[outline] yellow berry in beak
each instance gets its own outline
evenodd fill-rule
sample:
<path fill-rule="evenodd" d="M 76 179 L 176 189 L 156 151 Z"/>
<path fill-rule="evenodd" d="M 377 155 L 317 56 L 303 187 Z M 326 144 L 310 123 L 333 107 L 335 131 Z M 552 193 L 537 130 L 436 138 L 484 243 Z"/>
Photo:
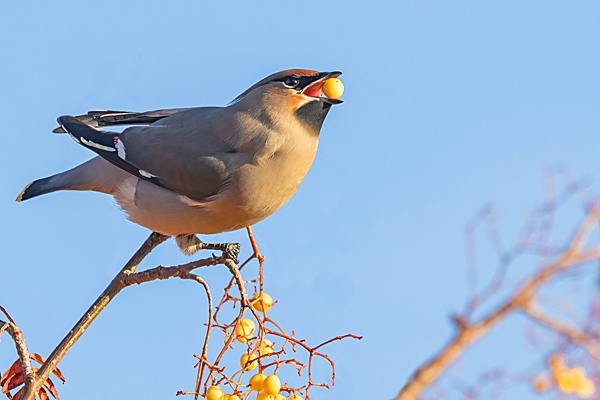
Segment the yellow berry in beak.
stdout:
<path fill-rule="evenodd" d="M 329 98 L 333 99 L 337 99 L 341 97 L 344 91 L 344 86 L 340 80 L 336 78 L 330 78 L 325 81 L 322 89 L 324 94 Z"/>

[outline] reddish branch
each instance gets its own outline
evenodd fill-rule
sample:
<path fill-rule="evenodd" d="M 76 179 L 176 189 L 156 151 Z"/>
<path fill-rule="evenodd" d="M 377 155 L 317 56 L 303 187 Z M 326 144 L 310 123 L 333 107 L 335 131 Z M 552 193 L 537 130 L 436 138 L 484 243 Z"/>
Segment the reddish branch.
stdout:
<path fill-rule="evenodd" d="M 247 226 L 247 231 L 249 238 L 253 251 L 253 256 L 258 260 L 259 264 L 259 276 L 263 277 L 263 265 L 265 257 L 260 253 L 259 249 L 253 234 L 251 226 Z M 260 286 L 259 291 L 262 295 L 263 291 L 263 279 L 261 278 L 260 281 Z"/>
<path fill-rule="evenodd" d="M 41 356 L 35 353 L 29 353 L 28 349 L 25 343 L 22 333 L 6 310 L 0 305 L 0 311 L 10 320 L 7 322 L 0 320 L 0 337 L 5 330 L 11 337 L 15 344 L 18 355 L 18 359 L 4 372 L 0 378 L 0 384 L 1 392 L 11 398 L 17 400 L 21 400 L 25 387 L 17 391 L 14 396 L 10 396 L 10 391 L 20 386 L 24 385 L 31 386 L 36 383 L 34 382 L 38 368 L 32 368 L 31 359 L 41 364 L 46 361 Z M 58 399 L 58 395 L 57 390 L 52 380 L 47 378 L 37 392 L 38 397 L 42 400 L 49 399 L 48 392 L 55 398 Z M 57 368 L 53 372 L 60 380 L 65 381 L 64 376 Z"/>
<path fill-rule="evenodd" d="M 206 334 L 201 356 L 196 356 L 199 360 L 195 388 L 194 392 L 178 392 L 177 394 L 193 394 L 196 400 L 201 393 L 201 385 L 205 391 L 208 385 L 228 384 L 235 392 L 240 389 L 243 369 L 230 378 L 225 372 L 225 367 L 218 366 L 223 356 L 230 349 L 235 338 L 235 329 L 240 322 L 246 310 L 250 310 L 258 323 L 259 329 L 255 338 L 250 339 L 257 347 L 253 349 L 249 347 L 249 355 L 261 348 L 266 335 L 273 335 L 285 339 L 280 351 L 258 356 L 248 362 L 258 361 L 260 371 L 273 366 L 276 372 L 281 365 L 290 364 L 296 368 L 299 375 L 302 369 L 306 368 L 308 373 L 308 383 L 300 388 L 283 387 L 282 391 L 293 392 L 303 390 L 308 400 L 309 389 L 314 386 L 330 387 L 326 384 L 314 382 L 312 378 L 312 364 L 314 356 L 328 360 L 332 370 L 332 385 L 335 380 L 335 364 L 325 353 L 317 351 L 327 344 L 347 338 L 361 339 L 362 337 L 350 334 L 334 337 L 314 347 L 308 346 L 305 341 L 294 338 L 294 333 L 289 335 L 263 311 L 261 316 L 250 300 L 240 270 L 252 259 L 256 258 L 259 263 L 259 278 L 248 282 L 259 284 L 254 289 L 255 297 L 263 294 L 263 257 L 259 251 L 250 227 L 248 231 L 254 254 L 239 267 L 232 260 L 221 257 L 215 257 L 199 260 L 182 265 L 167 267 L 160 266 L 140 272 L 135 272 L 139 264 L 155 247 L 169 237 L 155 233 L 151 235 L 69 333 L 46 360 L 36 355 L 36 360 L 43 365 L 40 369 L 32 369 L 28 353 L 20 332 L 8 314 L 0 307 L 11 322 L 0 321 L 0 334 L 6 330 L 14 339 L 22 366 L 24 381 L 17 385 L 25 384 L 15 396 L 22 400 L 33 400 L 36 394 L 42 399 L 48 398 L 43 386 L 53 394 L 57 392 L 49 378 L 50 373 L 60 373 L 55 367 L 97 316 L 122 289 L 132 285 L 157 280 L 175 278 L 194 280 L 204 287 L 208 301 L 208 320 Z M 209 286 L 202 278 L 191 273 L 195 268 L 224 264 L 233 276 L 226 287 L 222 298 L 213 315 L 213 301 Z M 227 336 L 223 347 L 213 364 L 206 359 L 210 335 L 213 328 L 221 329 Z M 220 325 L 217 320 L 218 311 L 227 303 L 231 303 L 235 307 L 239 303 L 239 312 L 234 321 L 227 325 Z M 282 359 L 281 355 L 286 353 L 285 348 L 289 344 L 294 352 L 297 345 L 308 351 L 308 366 L 295 359 Z M 231 296 L 230 292 L 234 286 L 239 290 L 239 297 Z M 266 357 L 276 357 L 276 360 L 263 365 Z M 234 378 L 237 374 L 241 374 L 237 382 Z M 267 324 L 272 325 L 275 329 L 268 328 Z"/>
<path fill-rule="evenodd" d="M 156 233 L 152 233 L 149 237 L 100 296 L 54 350 L 40 369 L 34 374 L 33 383 L 25 385 L 21 400 L 33 400 L 36 394 L 58 364 L 74 344 L 81 336 L 93 321 L 108 304 L 123 288 L 121 281 L 124 277 L 134 273 L 139 263 L 157 246 L 169 237 Z"/>
<path fill-rule="evenodd" d="M 197 365 L 198 371 L 198 378 L 195 392 L 178 391 L 178 395 L 191 394 L 196 398 L 203 394 L 200 389 L 205 392 L 209 386 L 223 384 L 227 385 L 236 393 L 240 394 L 242 388 L 241 377 L 248 371 L 244 367 L 231 376 L 225 375 L 225 368 L 220 366 L 223 356 L 231 349 L 236 338 L 236 329 L 241 322 L 246 310 L 250 311 L 258 323 L 258 329 L 255 336 L 248 339 L 248 354 L 259 354 L 266 336 L 270 335 L 283 338 L 284 342 L 280 350 L 264 355 L 250 356 L 246 363 L 246 367 L 256 361 L 261 372 L 268 368 L 274 368 L 275 373 L 283 365 L 289 364 L 294 366 L 300 376 L 302 370 L 306 368 L 308 376 L 307 384 L 298 388 L 283 387 L 281 391 L 290 392 L 296 392 L 303 391 L 308 400 L 310 388 L 314 386 L 329 388 L 329 384 L 314 382 L 312 378 L 312 363 L 314 357 L 319 357 L 328 361 L 332 370 L 332 385 L 335 381 L 335 363 L 325 354 L 317 350 L 330 343 L 348 338 L 362 339 L 362 337 L 350 334 L 334 337 L 314 347 L 307 345 L 304 340 L 295 339 L 293 331 L 290 336 L 274 321 L 267 316 L 266 309 L 259 313 L 254 305 L 255 299 L 260 299 L 263 292 L 263 286 L 264 278 L 262 266 L 263 257 L 258 250 L 250 228 L 248 228 L 249 237 L 255 253 L 239 267 L 229 260 L 225 260 L 224 264 L 228 267 L 232 276 L 215 311 L 213 328 L 220 329 L 225 336 L 225 340 L 222 348 L 213 363 L 209 363 L 204 356 L 196 356 L 199 360 Z M 246 266 L 248 262 L 255 258 L 259 260 L 259 279 L 248 281 L 258 284 L 258 290 L 254 287 L 254 296 L 251 300 L 247 293 L 245 282 L 242 278 L 240 270 Z M 294 352 L 296 346 L 302 347 L 308 354 L 308 366 L 294 358 L 288 359 L 281 358 L 287 345 L 291 346 Z M 228 324 L 221 324 L 218 320 L 219 313 L 225 304 L 229 304 L 234 308 L 239 305 L 239 311 L 233 321 Z M 236 286 L 240 297 L 233 296 L 230 292 Z M 276 360 L 262 364 L 267 359 L 272 357 Z M 202 382 L 205 368 L 208 372 Z M 270 324 L 274 329 L 269 328 Z"/>
<path fill-rule="evenodd" d="M 128 286 L 159 279 L 165 279 L 176 277 L 183 279 L 191 279 L 203 284 L 210 302 L 212 300 L 208 286 L 202 279 L 189 272 L 200 267 L 226 263 L 224 257 L 215 257 L 208 259 L 204 259 L 173 267 L 157 267 L 139 273 L 135 273 L 139 263 L 157 246 L 169 237 L 154 232 L 149 237 L 89 309 L 47 359 L 39 370 L 30 374 L 29 382 L 26 380 L 21 400 L 33 400 L 56 366 L 64 356 L 98 315 L 121 290 Z M 207 353 L 205 348 L 203 354 Z"/>
<path fill-rule="evenodd" d="M 30 355 L 22 333 L 7 312 L 2 307 L 2 311 L 7 317 L 11 321 L 7 322 L 0 320 L 0 337 L 5 330 L 10 336 L 11 336 L 15 345 L 19 359 L 22 374 L 24 378 L 24 382 L 29 385 L 33 384 L 34 375 L 30 359 Z M 2 376 L 3 380 L 6 376 Z"/>

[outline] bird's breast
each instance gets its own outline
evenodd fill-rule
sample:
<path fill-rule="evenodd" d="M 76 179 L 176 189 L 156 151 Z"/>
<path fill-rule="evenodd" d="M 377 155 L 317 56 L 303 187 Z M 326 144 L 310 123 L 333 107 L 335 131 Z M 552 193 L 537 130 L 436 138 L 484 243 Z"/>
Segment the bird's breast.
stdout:
<path fill-rule="evenodd" d="M 299 140 L 294 146 L 284 147 L 277 151 L 270 157 L 259 162 L 246 164 L 242 166 L 232 180 L 232 195 L 238 199 L 240 208 L 244 210 L 252 220 L 262 220 L 284 206 L 296 192 L 309 170 L 315 157 L 317 148 L 317 140 L 303 141 Z"/>

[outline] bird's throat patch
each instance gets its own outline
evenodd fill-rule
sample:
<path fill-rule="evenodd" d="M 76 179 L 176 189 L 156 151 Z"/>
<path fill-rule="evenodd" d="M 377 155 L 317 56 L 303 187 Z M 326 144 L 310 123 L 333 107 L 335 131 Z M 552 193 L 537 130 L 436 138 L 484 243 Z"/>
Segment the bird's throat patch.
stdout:
<path fill-rule="evenodd" d="M 316 135 L 319 135 L 323 123 L 332 105 L 319 100 L 313 100 L 303 105 L 295 111 L 295 115 L 303 125 Z"/>

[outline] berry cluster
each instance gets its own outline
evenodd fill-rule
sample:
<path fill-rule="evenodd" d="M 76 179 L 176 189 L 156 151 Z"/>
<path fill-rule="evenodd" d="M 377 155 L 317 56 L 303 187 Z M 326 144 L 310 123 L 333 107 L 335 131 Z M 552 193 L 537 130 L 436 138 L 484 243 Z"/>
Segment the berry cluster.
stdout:
<path fill-rule="evenodd" d="M 196 365 L 198 372 L 195 392 L 177 392 L 179 394 L 202 396 L 207 400 L 246 400 L 251 398 L 258 400 L 310 400 L 309 390 L 314 386 L 329 388 L 329 384 L 312 381 L 312 367 L 314 358 L 324 359 L 330 364 L 332 372 L 331 384 L 335 384 L 335 374 L 334 363 L 326 354 L 319 351 L 324 345 L 347 338 L 361 339 L 361 337 L 350 334 L 338 336 L 312 347 L 304 340 L 296 338 L 293 330 L 290 334 L 266 314 L 276 304 L 270 295 L 263 291 L 264 281 L 262 259 L 258 257 L 260 266 L 258 279 L 247 281 L 242 280 L 241 271 L 253 257 L 251 257 L 238 268 L 230 265 L 233 277 L 225 288 L 224 293 L 213 314 L 211 297 L 209 293 L 209 319 L 203 353 L 195 356 L 199 361 Z M 212 331 L 220 332 L 224 338 L 223 346 L 213 362 L 209 361 L 207 355 L 208 341 Z M 239 357 L 239 368 L 224 365 L 224 355 L 234 351 L 236 341 L 247 346 Z M 298 376 L 306 375 L 306 382 L 298 386 L 281 380 L 287 376 L 282 366 L 291 366 Z M 237 315 L 228 323 L 220 323 L 220 314 L 226 305 L 230 305 L 232 310 L 240 307 Z M 297 357 L 298 349 L 302 349 L 307 353 L 308 362 L 301 362 Z M 253 285 L 253 295 L 248 297 L 246 289 L 247 284 Z M 232 294 L 232 289 L 237 288 L 240 294 L 239 298 Z"/>

